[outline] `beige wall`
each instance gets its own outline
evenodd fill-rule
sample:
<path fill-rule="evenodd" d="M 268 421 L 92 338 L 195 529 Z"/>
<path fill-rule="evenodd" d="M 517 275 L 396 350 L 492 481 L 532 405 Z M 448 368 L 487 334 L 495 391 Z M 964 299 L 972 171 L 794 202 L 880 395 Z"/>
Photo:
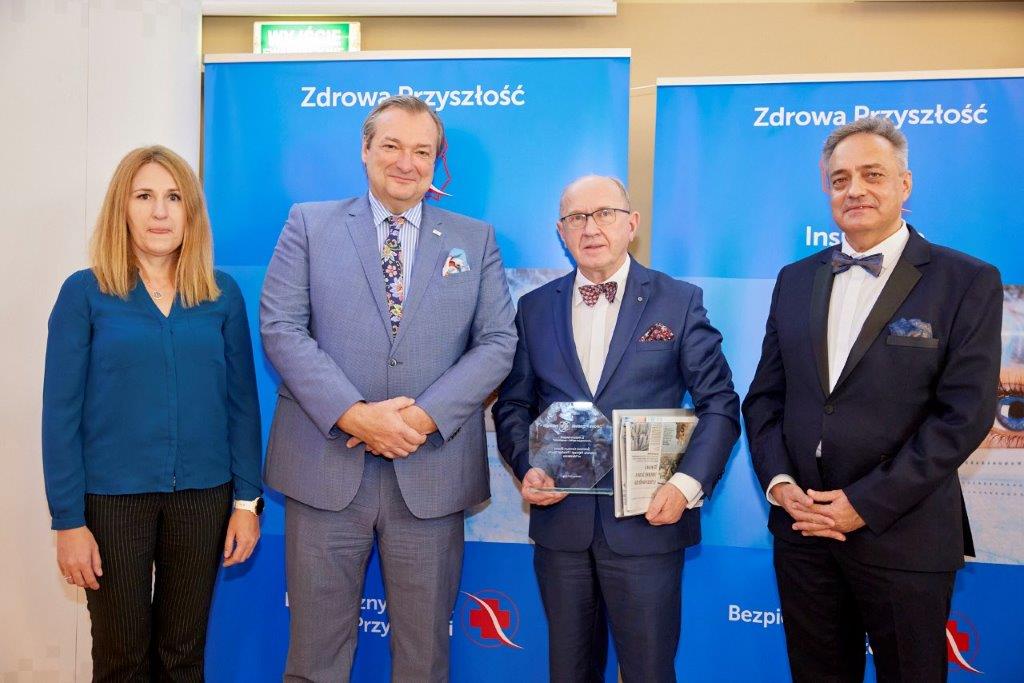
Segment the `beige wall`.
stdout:
<path fill-rule="evenodd" d="M 200 0 L 112 2 L 108 0 L 0 0 L 0 93 L 5 94 L 0 113 L 4 163 L 0 165 L 0 200 L 4 249 L 0 253 L 0 326 L 4 329 L 0 365 L 5 390 L 0 396 L 0 461 L 5 466 L 0 481 L 0 546 L 6 554 L 0 569 L 0 682 L 66 683 L 91 680 L 90 627 L 83 590 L 66 586 L 56 566 L 56 544 L 45 500 L 41 461 L 40 422 L 47 320 L 63 280 L 74 271 L 87 266 L 86 243 L 117 160 L 134 147 L 160 141 L 191 160 L 198 159 Z"/>
<path fill-rule="evenodd" d="M 868 2 L 703 4 L 654 2 L 620 2 L 618 17 L 573 18 L 362 18 L 362 49 L 460 49 L 624 47 L 632 49 L 629 182 L 637 206 L 645 220 L 650 216 L 655 98 L 653 85 L 656 78 L 681 76 L 1024 67 L 1024 2 Z M 203 23 L 203 49 L 205 53 L 251 52 L 252 17 L 205 17 Z M 645 223 L 635 252 L 646 261 L 649 250 Z M 736 169 L 737 193 L 741 195 L 744 169 Z"/>

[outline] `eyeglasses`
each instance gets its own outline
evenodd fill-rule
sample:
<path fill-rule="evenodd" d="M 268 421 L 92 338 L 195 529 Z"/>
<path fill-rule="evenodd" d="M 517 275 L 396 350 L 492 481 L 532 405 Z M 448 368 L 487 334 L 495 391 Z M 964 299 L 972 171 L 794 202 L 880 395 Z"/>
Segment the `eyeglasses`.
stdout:
<path fill-rule="evenodd" d="M 617 208 L 609 208 L 601 208 L 589 213 L 574 213 L 563 216 L 560 221 L 565 229 L 572 230 L 580 230 L 584 229 L 589 218 L 593 217 L 595 224 L 600 227 L 607 227 L 613 224 L 617 218 L 616 213 L 619 212 L 629 214 L 629 210 Z"/>

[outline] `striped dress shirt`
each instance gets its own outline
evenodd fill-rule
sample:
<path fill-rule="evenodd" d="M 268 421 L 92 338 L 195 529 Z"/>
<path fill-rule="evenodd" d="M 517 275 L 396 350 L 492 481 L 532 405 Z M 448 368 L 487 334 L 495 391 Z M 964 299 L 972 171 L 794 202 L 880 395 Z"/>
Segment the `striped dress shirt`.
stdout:
<path fill-rule="evenodd" d="M 399 239 L 401 246 L 400 259 L 402 263 L 402 281 L 406 286 L 404 291 L 408 291 L 408 283 L 410 279 L 422 218 L 422 201 L 400 215 L 406 219 L 399 231 Z M 368 196 L 377 232 L 378 252 L 383 251 L 383 247 L 389 231 L 387 220 L 392 214 L 370 191 Z"/>

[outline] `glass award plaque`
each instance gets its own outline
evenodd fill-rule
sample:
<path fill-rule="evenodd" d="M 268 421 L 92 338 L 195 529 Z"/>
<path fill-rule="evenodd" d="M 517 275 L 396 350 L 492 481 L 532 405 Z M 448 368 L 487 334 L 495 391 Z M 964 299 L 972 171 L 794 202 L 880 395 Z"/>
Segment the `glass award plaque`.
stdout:
<path fill-rule="evenodd" d="M 611 422 L 590 402 L 560 402 L 551 404 L 532 424 L 530 430 L 530 466 L 542 469 L 556 482 L 553 488 L 536 489 L 544 491 L 581 494 L 612 495 L 612 489 L 595 488 L 598 482 L 613 469 L 613 430 Z"/>

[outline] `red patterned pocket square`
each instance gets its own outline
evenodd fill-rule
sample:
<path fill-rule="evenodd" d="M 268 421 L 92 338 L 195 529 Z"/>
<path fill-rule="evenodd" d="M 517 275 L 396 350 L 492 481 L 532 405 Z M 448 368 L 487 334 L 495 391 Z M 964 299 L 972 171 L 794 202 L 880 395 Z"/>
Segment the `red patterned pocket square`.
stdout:
<path fill-rule="evenodd" d="M 639 338 L 638 342 L 665 341 L 669 341 L 675 338 L 674 332 L 661 322 L 651 325 L 643 335 Z"/>

